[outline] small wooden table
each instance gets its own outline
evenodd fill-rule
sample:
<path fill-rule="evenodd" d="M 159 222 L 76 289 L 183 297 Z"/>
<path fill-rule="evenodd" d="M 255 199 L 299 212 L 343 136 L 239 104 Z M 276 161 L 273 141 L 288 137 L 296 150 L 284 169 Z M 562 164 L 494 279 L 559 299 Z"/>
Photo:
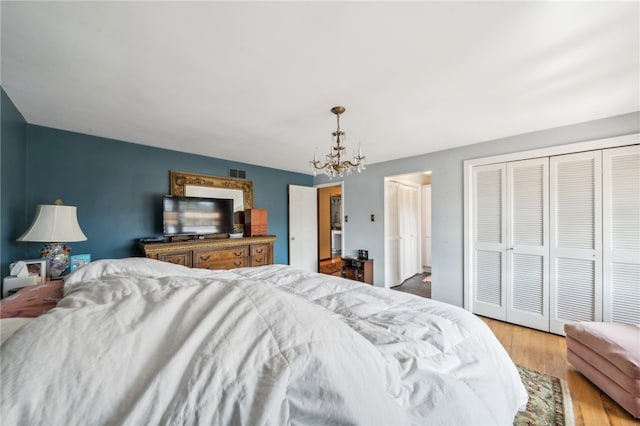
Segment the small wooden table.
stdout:
<path fill-rule="evenodd" d="M 346 257 L 342 257 L 343 266 L 342 267 L 342 277 L 373 285 L 373 259 L 362 259 Z"/>

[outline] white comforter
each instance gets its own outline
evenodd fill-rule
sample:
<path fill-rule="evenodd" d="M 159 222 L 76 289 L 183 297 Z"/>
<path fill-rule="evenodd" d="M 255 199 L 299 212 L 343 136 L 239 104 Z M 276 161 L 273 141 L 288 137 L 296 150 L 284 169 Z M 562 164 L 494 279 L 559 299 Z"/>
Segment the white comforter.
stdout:
<path fill-rule="evenodd" d="M 95 262 L 78 270 L 65 282 L 65 296 L 57 308 L 27 324 L 5 342 L 1 349 L 2 425 L 201 424 L 307 424 L 456 424 L 512 424 L 516 411 L 525 407 L 527 397 L 513 363 L 486 325 L 467 311 L 444 304 L 329 276 L 305 272 L 281 265 L 216 272 L 186 268 L 146 259 L 127 259 Z"/>

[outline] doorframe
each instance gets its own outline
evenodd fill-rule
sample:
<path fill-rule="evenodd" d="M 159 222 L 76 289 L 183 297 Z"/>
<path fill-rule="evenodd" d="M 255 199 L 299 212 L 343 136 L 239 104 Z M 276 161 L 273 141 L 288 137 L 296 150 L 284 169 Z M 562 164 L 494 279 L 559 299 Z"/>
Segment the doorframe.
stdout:
<path fill-rule="evenodd" d="M 345 252 L 345 240 L 346 242 L 345 233 L 345 190 L 344 181 L 338 181 L 334 182 L 330 182 L 313 185 L 315 189 L 330 187 L 334 187 L 341 186 L 341 228 L 342 232 L 341 239 L 341 257 Z M 320 255 L 319 248 L 318 246 L 317 257 L 318 268 L 320 264 Z M 318 230 L 319 220 L 319 214 L 318 216 L 316 225 L 316 229 Z M 318 244 L 319 246 L 319 237 L 318 239 Z"/>
<path fill-rule="evenodd" d="M 640 144 L 640 132 L 626 135 L 554 146 L 486 157 L 471 159 L 463 161 L 463 279 L 463 306 L 465 310 L 473 312 L 473 294 L 472 290 L 473 272 L 473 233 L 474 229 L 473 212 L 473 170 L 475 166 L 514 161 L 540 157 L 549 157 L 559 155 L 575 153 L 586 151 L 604 149 L 622 146 Z"/>

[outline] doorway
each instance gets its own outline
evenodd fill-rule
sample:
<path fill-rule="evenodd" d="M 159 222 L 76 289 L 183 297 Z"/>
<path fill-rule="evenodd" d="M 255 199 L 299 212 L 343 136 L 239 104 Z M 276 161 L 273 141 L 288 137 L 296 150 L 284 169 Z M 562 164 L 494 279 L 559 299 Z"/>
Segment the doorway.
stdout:
<path fill-rule="evenodd" d="M 317 215 L 318 221 L 317 227 L 318 231 L 318 261 L 319 273 L 336 274 L 340 272 L 342 263 L 341 256 L 344 249 L 344 214 L 343 183 L 334 183 L 317 185 L 318 207 Z"/>
<path fill-rule="evenodd" d="M 385 177 L 385 194 L 384 198 L 385 208 L 385 287 L 389 288 L 397 286 L 410 279 L 415 280 L 417 275 L 426 285 L 430 285 L 431 261 L 431 171 Z"/>

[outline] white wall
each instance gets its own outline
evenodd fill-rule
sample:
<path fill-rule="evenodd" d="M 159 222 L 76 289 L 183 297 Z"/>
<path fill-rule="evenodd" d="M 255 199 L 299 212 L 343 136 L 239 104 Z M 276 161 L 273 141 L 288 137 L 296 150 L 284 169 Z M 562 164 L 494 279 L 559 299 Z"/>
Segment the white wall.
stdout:
<path fill-rule="evenodd" d="M 539 148 L 573 143 L 640 132 L 640 111 L 627 114 L 568 126 L 545 130 L 407 158 L 369 165 L 362 174 L 354 174 L 344 179 L 344 214 L 349 217 L 345 225 L 345 254 L 352 254 L 358 249 L 369 249 L 369 257 L 374 259 L 374 282 L 376 286 L 384 287 L 384 177 L 427 170 L 432 170 L 432 282 L 432 299 L 463 306 L 463 160 Z M 313 184 L 328 182 L 325 176 L 316 176 Z M 370 221 L 370 214 L 375 214 L 375 222 Z"/>

